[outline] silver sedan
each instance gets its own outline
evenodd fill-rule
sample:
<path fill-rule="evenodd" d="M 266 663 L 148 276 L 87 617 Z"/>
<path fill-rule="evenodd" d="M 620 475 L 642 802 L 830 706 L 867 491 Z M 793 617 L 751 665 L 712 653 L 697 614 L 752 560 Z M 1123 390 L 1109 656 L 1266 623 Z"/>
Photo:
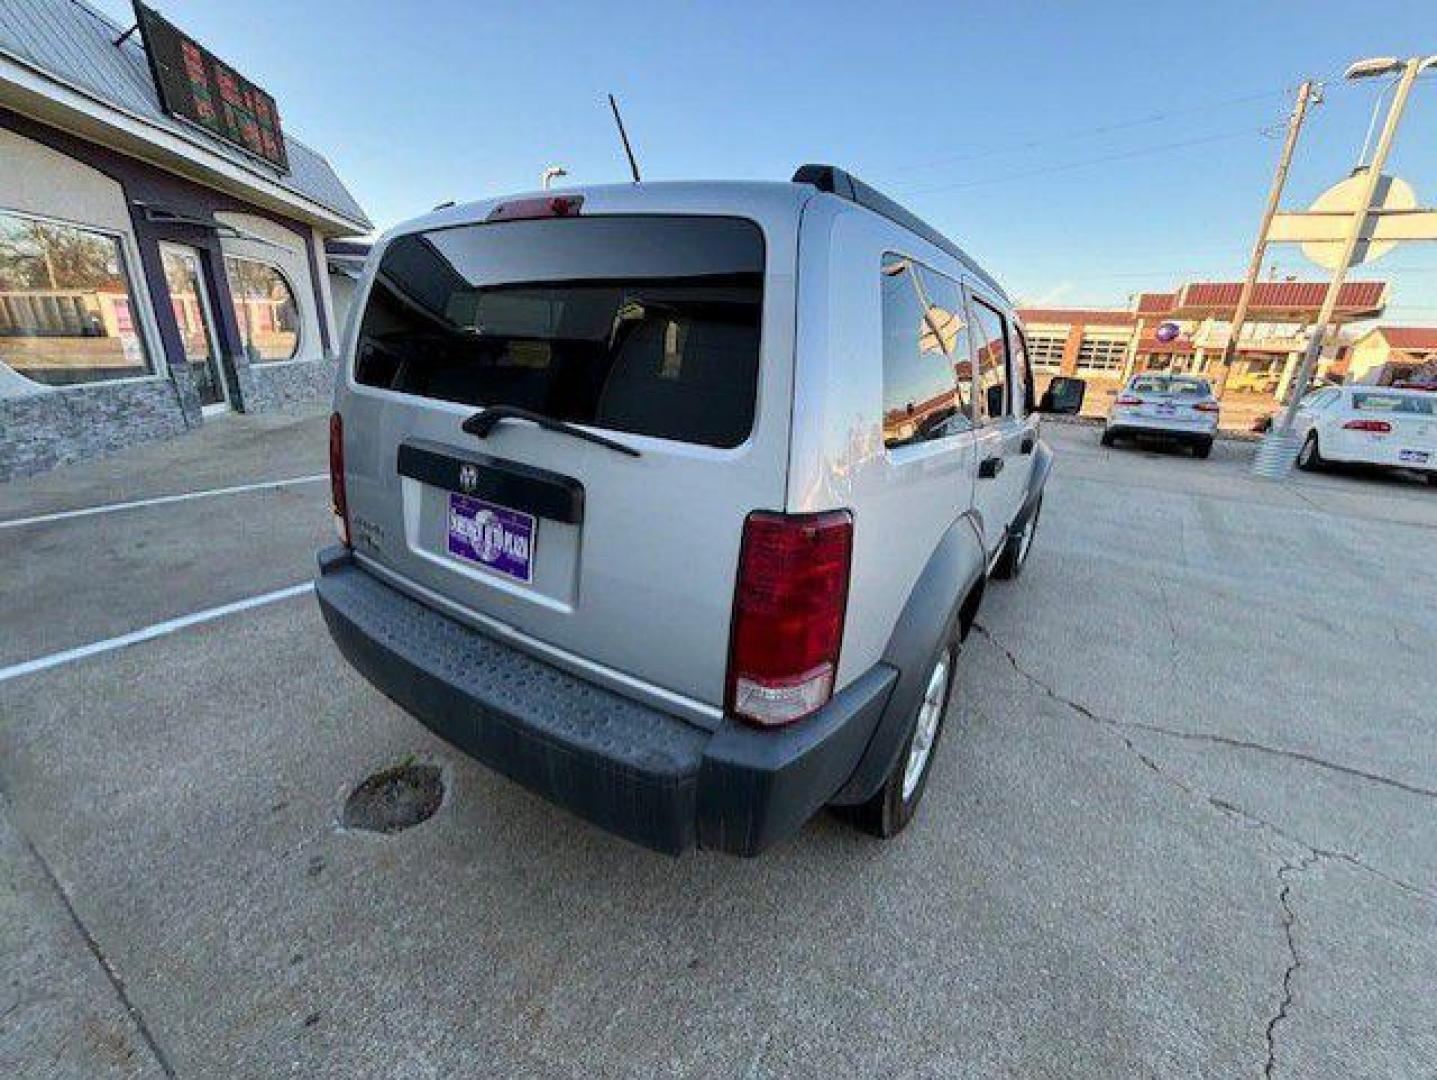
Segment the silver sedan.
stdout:
<path fill-rule="evenodd" d="M 1118 394 L 1107 418 L 1101 441 L 1104 446 L 1113 446 L 1119 438 L 1143 438 L 1180 443 L 1191 446 L 1197 458 L 1209 457 L 1218 426 L 1220 407 L 1209 382 L 1195 377 L 1157 373 L 1134 375 Z"/>

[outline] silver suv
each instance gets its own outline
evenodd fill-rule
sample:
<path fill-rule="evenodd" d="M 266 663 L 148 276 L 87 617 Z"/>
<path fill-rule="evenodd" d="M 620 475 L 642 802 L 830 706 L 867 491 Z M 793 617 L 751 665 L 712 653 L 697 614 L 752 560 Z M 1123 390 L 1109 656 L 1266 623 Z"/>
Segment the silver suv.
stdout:
<path fill-rule="evenodd" d="M 921 797 L 953 682 L 955 660 L 991 575 L 1015 577 L 1032 543 L 1052 455 L 1038 436 L 1022 330 L 1002 289 L 954 244 L 879 193 L 832 166 L 804 166 L 789 183 L 653 183 L 585 188 L 446 208 L 391 231 L 374 247 L 348 334 L 331 427 L 332 498 L 342 545 L 321 552 L 317 596 L 339 649 L 373 684 L 456 747 L 596 824 L 666 853 L 697 845 L 751 856 L 793 832 L 825 805 L 881 837 L 905 827 Z"/>

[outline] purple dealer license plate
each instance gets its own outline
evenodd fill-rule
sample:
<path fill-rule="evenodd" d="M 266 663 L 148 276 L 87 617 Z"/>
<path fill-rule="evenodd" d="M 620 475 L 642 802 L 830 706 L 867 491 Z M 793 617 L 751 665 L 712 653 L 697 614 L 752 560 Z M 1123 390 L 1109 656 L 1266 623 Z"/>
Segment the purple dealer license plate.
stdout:
<path fill-rule="evenodd" d="M 536 523 L 533 516 L 458 493 L 449 493 L 447 547 L 450 554 L 521 582 L 532 582 L 532 564 Z"/>

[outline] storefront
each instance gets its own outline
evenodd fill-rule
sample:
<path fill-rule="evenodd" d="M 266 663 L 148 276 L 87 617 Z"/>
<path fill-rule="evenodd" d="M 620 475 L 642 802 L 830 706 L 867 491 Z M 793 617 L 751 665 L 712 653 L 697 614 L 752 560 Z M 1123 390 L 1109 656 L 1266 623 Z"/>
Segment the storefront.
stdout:
<path fill-rule="evenodd" d="M 1080 376 L 1107 392 L 1135 372 L 1161 369 L 1215 377 L 1226 347 L 1241 286 L 1240 282 L 1191 282 L 1170 293 L 1141 293 L 1126 308 L 1021 308 L 1035 371 L 1041 375 Z M 1258 283 L 1235 353 L 1226 389 L 1268 397 L 1284 393 L 1307 343 L 1309 329 L 1321 307 L 1326 286 L 1320 282 L 1285 282 Z M 1382 281 L 1347 282 L 1341 289 L 1323 356 L 1322 374 L 1341 374 L 1349 350 L 1348 325 L 1378 317 L 1385 308 L 1389 289 Z"/>
<path fill-rule="evenodd" d="M 325 243 L 371 231 L 369 220 L 320 154 L 279 132 L 278 114 L 268 97 L 156 15 L 149 34 L 131 33 L 75 0 L 8 0 L 0 28 L 0 480 L 144 441 L 178 434 L 226 411 L 259 411 L 328 397 L 339 336 Z M 156 25 L 195 67 L 193 90 L 215 74 L 226 118 L 243 121 L 232 140 L 162 105 L 164 69 L 146 54 Z M 255 114 L 229 109 L 229 94 Z"/>

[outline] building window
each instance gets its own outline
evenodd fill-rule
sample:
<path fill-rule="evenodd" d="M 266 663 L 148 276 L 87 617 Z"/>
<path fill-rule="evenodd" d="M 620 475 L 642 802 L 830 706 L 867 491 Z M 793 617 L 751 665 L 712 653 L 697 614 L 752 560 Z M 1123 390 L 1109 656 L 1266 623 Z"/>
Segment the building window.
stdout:
<path fill-rule="evenodd" d="M 883 435 L 886 448 L 893 449 L 946 437 L 971 428 L 964 392 L 972 380 L 972 357 L 958 284 L 901 255 L 885 254 L 881 266 L 883 354 Z"/>
<path fill-rule="evenodd" d="M 25 377 L 49 385 L 65 385 L 144 376 L 154 373 L 136 317 L 137 308 L 120 241 L 114 236 L 80 227 L 40 220 L 0 210 L 0 359 Z"/>
<path fill-rule="evenodd" d="M 1097 338 L 1085 337 L 1080 345 L 1077 360 L 1077 367 L 1083 371 L 1100 373 L 1121 371 L 1128 348 L 1128 341 L 1123 339 Z"/>
<path fill-rule="evenodd" d="M 1060 369 L 1066 340 L 1066 336 L 1034 334 L 1028 339 L 1028 351 L 1034 370 L 1057 373 Z"/>
<path fill-rule="evenodd" d="M 232 256 L 225 259 L 230 292 L 245 353 L 251 363 L 292 359 L 299 351 L 299 313 L 294 291 L 280 270 L 272 264 Z"/>

